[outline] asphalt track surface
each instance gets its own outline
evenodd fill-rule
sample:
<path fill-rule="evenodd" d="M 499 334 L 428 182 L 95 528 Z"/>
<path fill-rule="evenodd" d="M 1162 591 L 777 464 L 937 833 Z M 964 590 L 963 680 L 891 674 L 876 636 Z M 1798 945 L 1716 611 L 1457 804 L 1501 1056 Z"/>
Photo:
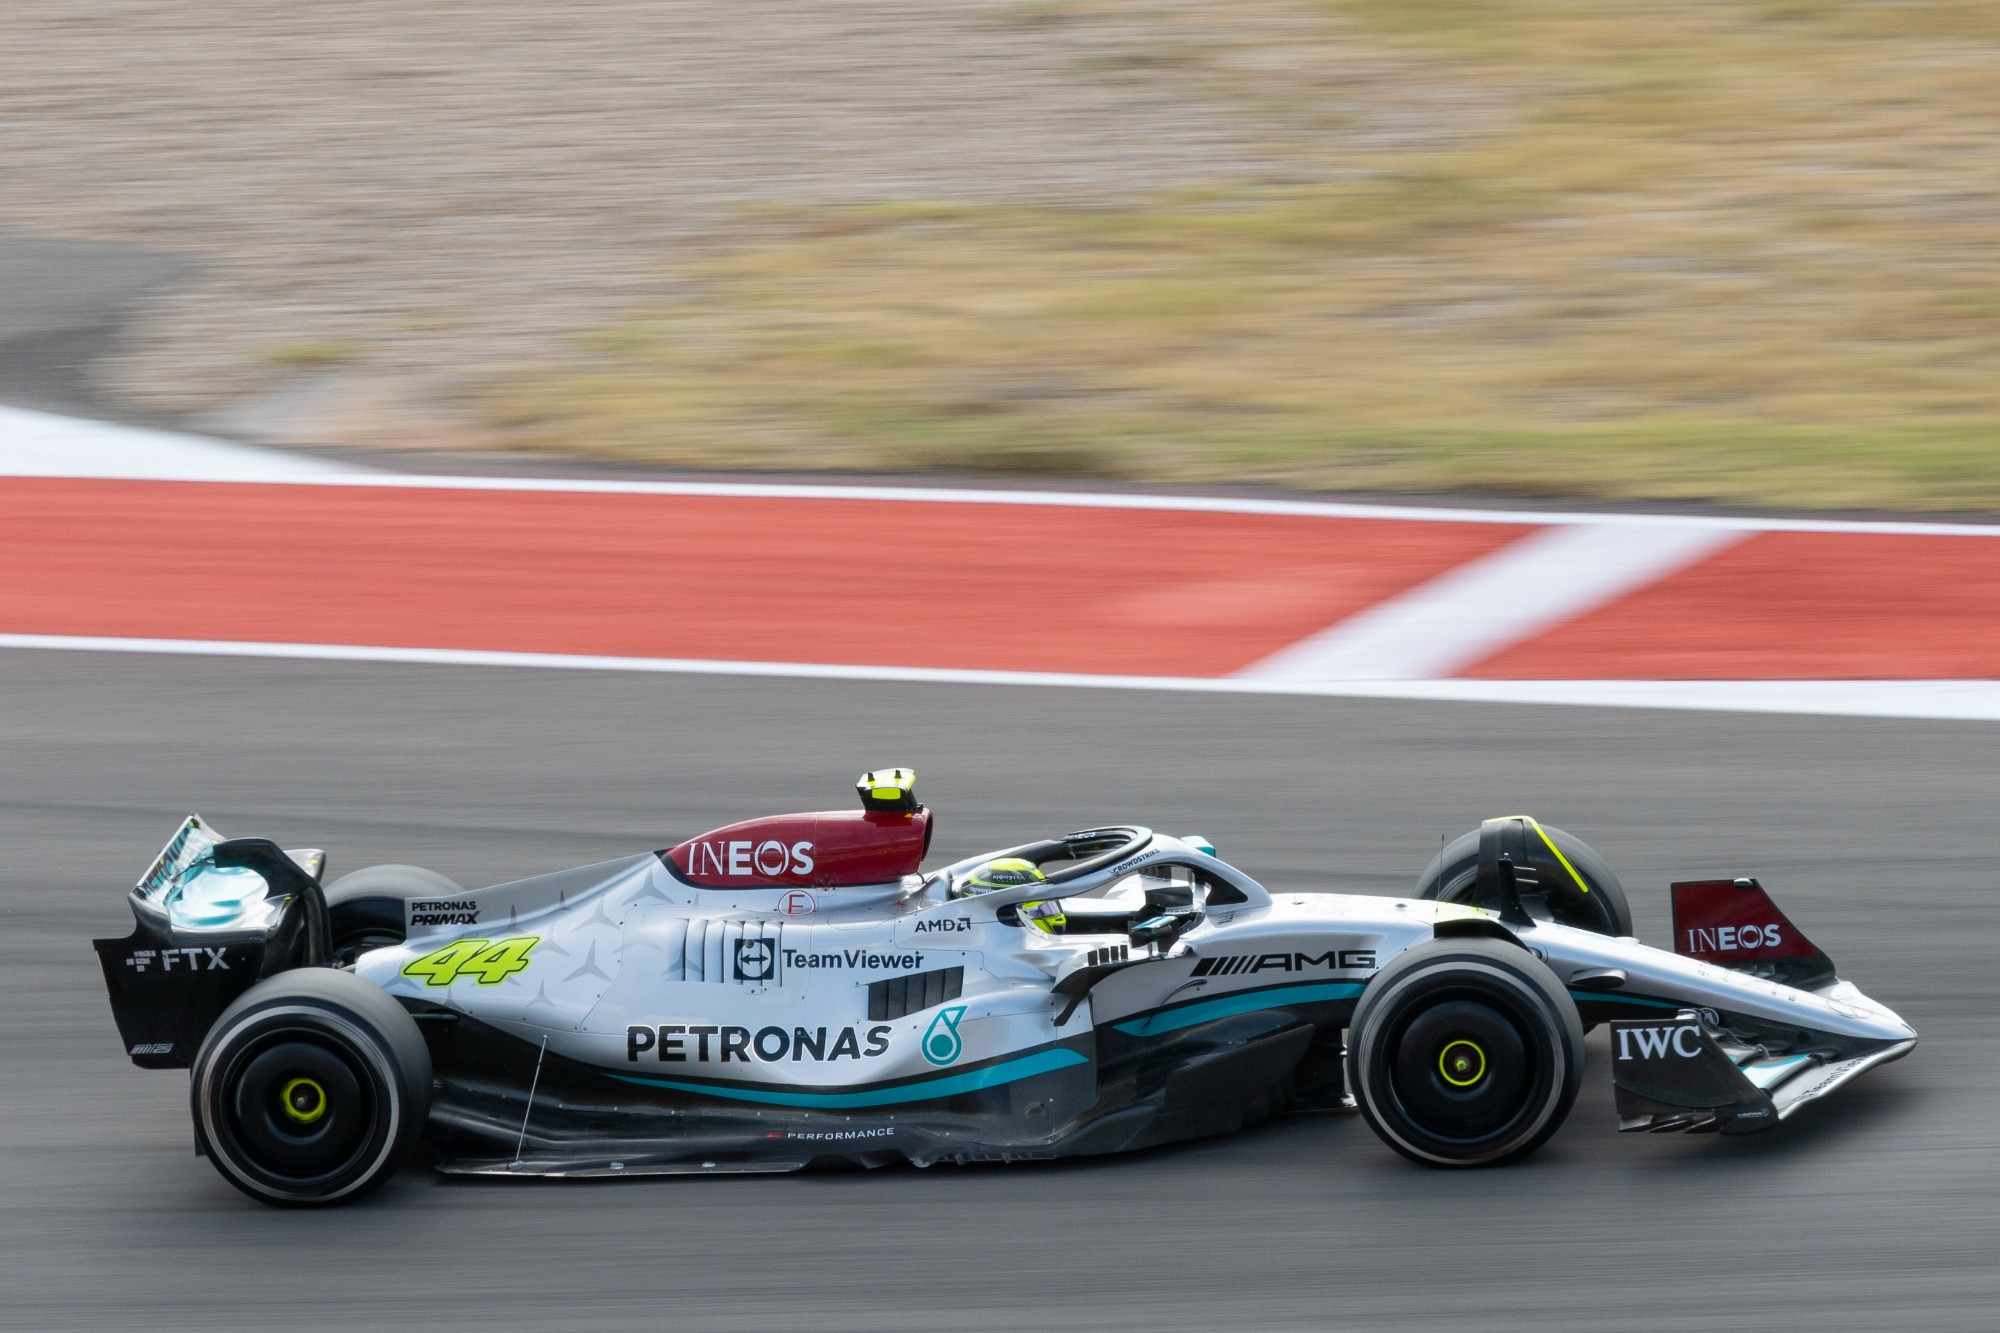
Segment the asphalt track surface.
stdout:
<path fill-rule="evenodd" d="M 11 652 L 0 664 L 0 1323 L 8 1327 L 667 1327 L 679 1329 L 1990 1329 L 2000 1302 L 2000 1153 L 1995 1152 L 1994 729 L 1953 724 L 1363 701 L 606 674 L 545 670 Z M 1528 810 L 1587 837 L 1623 869 L 1644 937 L 1663 938 L 1669 876 L 1755 872 L 1850 976 L 1916 1024 L 1921 1048 L 1776 1132 L 1740 1139 L 1616 1136 L 1600 1035 L 1584 1094 L 1564 1131 L 1526 1165 L 1472 1174 L 1427 1172 L 1392 1155 L 1355 1116 L 1296 1118 L 1227 1138 L 1076 1164 L 592 1183 L 451 1181 L 409 1172 L 356 1208 L 289 1214 L 250 1204 L 192 1154 L 184 1074 L 139 1072 L 120 1053 L 87 937 L 127 930 L 123 891 L 189 809 L 229 831 L 330 848 L 334 870 L 415 860 L 475 885 L 646 848 L 749 814 L 846 803 L 854 772 L 891 761 L 914 764 L 941 819 L 938 859 L 1108 819 L 1204 834 L 1273 889 L 1403 890 L 1441 839 L 1490 814 Z"/>
<path fill-rule="evenodd" d="M 135 246 L 42 238 L 0 228 L 0 388 L 0 403 L 42 410 L 91 414 L 103 410 L 91 372 L 92 364 L 115 343 L 136 307 L 193 271 L 191 262 L 181 257 Z"/>

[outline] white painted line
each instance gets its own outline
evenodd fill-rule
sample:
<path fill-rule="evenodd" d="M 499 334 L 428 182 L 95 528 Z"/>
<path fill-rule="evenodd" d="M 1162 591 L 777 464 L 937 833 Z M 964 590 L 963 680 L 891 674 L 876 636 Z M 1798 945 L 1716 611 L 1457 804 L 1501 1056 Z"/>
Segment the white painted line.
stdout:
<path fill-rule="evenodd" d="M 1025 506 L 1144 511 L 1216 513 L 1289 517 L 1543 526 L 1692 527 L 1739 533 L 1786 531 L 1939 536 L 2000 536 L 2000 524 L 1957 524 L 1902 521 L 1877 522 L 1653 514 L 1515 511 L 1381 505 L 1341 502 L 1089 492 L 770 483 L 651 482 L 561 478 L 438 476 L 370 472 L 309 479 L 306 484 L 391 488 L 784 499 Z"/>
<path fill-rule="evenodd" d="M 1748 534 L 1711 528 L 1583 525 L 1543 529 L 1377 604 L 1240 671 L 1238 677 L 1288 681 L 1407 680 L 1449 677 L 1503 648 L 1605 604 L 1745 539 Z"/>
<path fill-rule="evenodd" d="M 1691 527 L 1734 532 L 1790 531 L 1939 536 L 2000 536 L 2000 524 L 1831 520 L 1658 514 L 1518 511 L 1302 500 L 971 488 L 421 475 L 355 468 L 325 460 L 208 439 L 0 408 L 0 475 L 271 483 L 412 489 L 996 505 L 1400 521 L 1549 526 Z"/>
<path fill-rule="evenodd" d="M 1364 698 L 1450 702 L 1557 705 L 2000 722 L 2000 680 L 1752 681 L 1501 681 L 1467 680 L 1293 682 L 1234 678 L 1201 678 L 629 657 L 398 647 L 0 634 L 0 648 L 461 666 L 531 668 L 885 682 L 1083 688 L 1247 695 Z"/>
<path fill-rule="evenodd" d="M 12 407 L 0 407 L 0 475 L 42 477 L 218 482 L 325 483 L 362 475 L 359 469 L 305 455 L 257 448 L 205 437 L 83 420 Z"/>

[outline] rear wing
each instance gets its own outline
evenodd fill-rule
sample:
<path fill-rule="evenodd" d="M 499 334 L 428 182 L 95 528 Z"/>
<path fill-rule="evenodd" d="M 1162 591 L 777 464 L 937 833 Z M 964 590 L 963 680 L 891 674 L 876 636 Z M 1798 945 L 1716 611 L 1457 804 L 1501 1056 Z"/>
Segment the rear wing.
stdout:
<path fill-rule="evenodd" d="M 134 1064 L 149 1068 L 189 1068 L 208 1028 L 235 997 L 261 978 L 298 966 L 326 965 L 331 956 L 326 903 L 318 882 L 325 860 L 321 851 L 288 852 L 267 839 L 226 839 L 194 814 L 185 820 L 127 896 L 136 924 L 130 936 L 93 940 L 122 1042 Z"/>

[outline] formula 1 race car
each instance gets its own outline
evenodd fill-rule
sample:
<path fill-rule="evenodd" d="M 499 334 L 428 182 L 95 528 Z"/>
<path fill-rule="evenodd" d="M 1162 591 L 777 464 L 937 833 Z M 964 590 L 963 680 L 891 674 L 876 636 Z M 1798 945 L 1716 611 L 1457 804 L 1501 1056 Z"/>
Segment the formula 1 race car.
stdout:
<path fill-rule="evenodd" d="M 1913 1029 L 1844 980 L 1753 880 L 1674 884 L 1674 951 L 1638 944 L 1619 881 L 1583 842 L 1524 816 L 1490 820 L 1434 857 L 1412 899 L 1266 890 L 1202 841 L 1128 826 L 1094 828 L 921 872 L 933 825 L 906 769 L 863 775 L 860 810 L 779 816 L 732 825 L 665 849 L 473 891 L 415 866 L 374 866 L 321 886 L 324 854 L 220 835 L 191 816 L 131 893 L 136 932 L 96 944 L 124 1045 L 142 1068 L 191 1068 L 196 1145 L 238 1189 L 272 1204 L 328 1204 L 358 1198 L 421 1145 L 446 1173 L 581 1176 L 793 1170 L 827 1158 L 861 1164 L 1014 1161 L 1122 1151 L 1233 1130 L 1280 1111 L 1356 1107 L 1386 1144 L 1415 1161 L 1447 1168 L 1524 1157 L 1556 1131 L 1578 1093 L 1586 1026 L 1608 1021 L 1618 1107 L 1624 1130 L 1761 1131 L 1916 1043 Z"/>

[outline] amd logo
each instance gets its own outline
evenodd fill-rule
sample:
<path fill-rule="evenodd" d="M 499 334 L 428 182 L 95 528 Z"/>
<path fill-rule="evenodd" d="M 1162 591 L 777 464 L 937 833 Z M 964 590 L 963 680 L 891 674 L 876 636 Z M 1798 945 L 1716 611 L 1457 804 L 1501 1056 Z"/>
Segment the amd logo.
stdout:
<path fill-rule="evenodd" d="M 1622 1027 L 1617 1030 L 1618 1048 L 1616 1059 L 1621 1061 L 1655 1059 L 1671 1055 L 1682 1058 L 1693 1058 L 1701 1053 L 1701 1030 L 1695 1023 L 1667 1027 Z"/>
<path fill-rule="evenodd" d="M 971 930 L 972 924 L 969 918 L 961 917 L 948 918 L 921 919 L 916 922 L 913 929 L 916 933 L 939 932 L 966 932 Z"/>
<path fill-rule="evenodd" d="M 771 878 L 786 874 L 803 875 L 812 873 L 815 867 L 813 842 L 801 841 L 788 845 L 774 839 L 757 842 L 751 840 L 699 841 L 693 843 L 689 855 L 689 874 L 740 877 L 756 875 Z"/>
<path fill-rule="evenodd" d="M 1225 955 L 1198 959 L 1192 973 L 1193 977 L 1245 975 L 1270 970 L 1293 972 L 1315 969 L 1338 970 L 1374 970 L 1378 964 L 1374 950 L 1330 950 L 1320 956 L 1300 952 L 1276 952 L 1257 955 Z"/>
<path fill-rule="evenodd" d="M 1775 923 L 1761 925 L 1755 924 L 1706 928 L 1691 928 L 1687 931 L 1689 953 L 1738 951 L 1780 946 L 1783 942 L 1780 926 Z"/>

